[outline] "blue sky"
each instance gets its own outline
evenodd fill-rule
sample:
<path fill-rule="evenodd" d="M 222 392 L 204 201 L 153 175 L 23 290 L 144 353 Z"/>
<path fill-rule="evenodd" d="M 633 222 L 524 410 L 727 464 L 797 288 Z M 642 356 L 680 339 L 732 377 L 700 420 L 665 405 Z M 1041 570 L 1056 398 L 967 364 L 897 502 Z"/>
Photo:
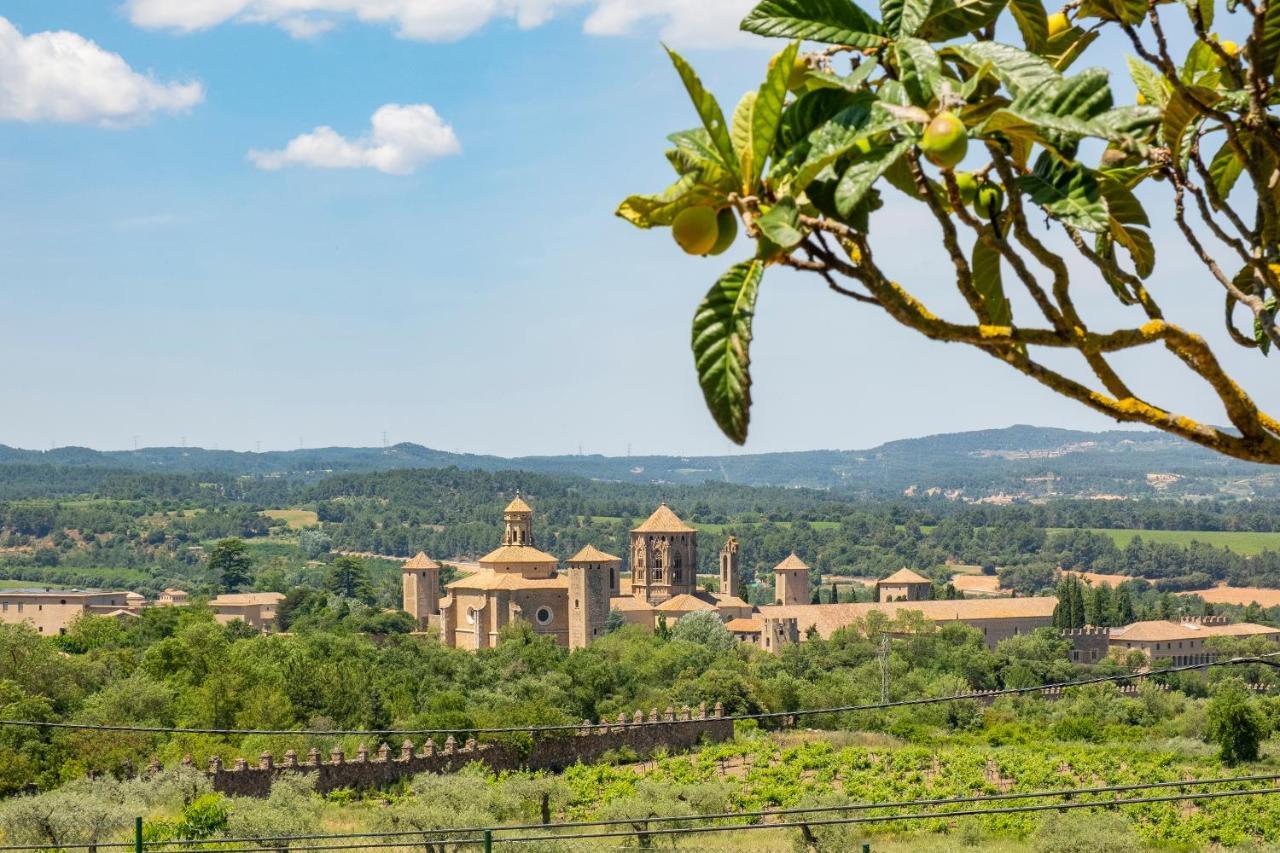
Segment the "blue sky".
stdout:
<path fill-rule="evenodd" d="M 0 89 L 0 269 L 4 277 L 0 356 L 7 367 L 0 442 L 27 447 L 74 444 L 108 448 L 179 443 L 242 449 L 378 443 L 382 435 L 446 449 L 501 453 L 706 453 L 730 449 L 703 410 L 688 351 L 688 319 L 706 287 L 746 243 L 715 259 L 688 259 L 663 232 L 636 232 L 611 213 L 628 193 L 657 191 L 670 180 L 661 154 L 665 133 L 695 123 L 658 41 L 664 37 L 680 45 L 727 107 L 757 83 L 770 46 L 736 38 L 731 24 L 747 3 L 626 0 L 463 2 L 323 0 L 6 0 L 0 13 L 25 41 L 52 30 L 78 34 L 77 50 L 115 53 L 128 69 L 87 79 L 75 97 L 41 107 L 40 75 Z M 1054 396 L 975 351 L 925 342 L 868 308 L 831 296 L 815 278 L 770 271 L 756 324 L 754 421 L 747 451 L 867 446 L 896 437 L 1027 422 L 1097 429 L 1109 422 Z M 905 282 L 945 281 L 945 258 L 915 208 L 894 200 L 882 214 L 881 250 Z M 429 104 L 433 143 L 382 161 L 361 141 L 379 107 Z M 1171 244 L 1155 275 L 1172 308 L 1213 331 L 1221 307 L 1165 230 Z M 1153 396 L 1177 397 L 1192 414 L 1214 418 L 1205 395 L 1185 385 L 1169 360 L 1142 358 L 1131 365 Z M 321 126 L 331 127 L 342 150 L 251 159 L 250 151 L 275 152 Z M 1228 354 L 1252 386 L 1277 386 L 1261 358 Z M 364 21 L 344 10 L 401 8 L 401 17 Z M 478 24 L 476 9 L 498 10 Z"/>

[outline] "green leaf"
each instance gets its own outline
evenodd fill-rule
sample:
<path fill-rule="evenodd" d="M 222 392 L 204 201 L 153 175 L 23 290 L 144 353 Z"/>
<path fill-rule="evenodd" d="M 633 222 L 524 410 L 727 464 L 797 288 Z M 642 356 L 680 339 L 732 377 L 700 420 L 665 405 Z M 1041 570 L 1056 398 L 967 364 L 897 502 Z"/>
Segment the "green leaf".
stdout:
<path fill-rule="evenodd" d="M 1184 0 L 1190 19 L 1194 25 L 1198 20 L 1203 29 L 1207 31 L 1212 29 L 1214 18 L 1214 0 Z"/>
<path fill-rule="evenodd" d="M 1109 213 L 1113 220 L 1120 224 L 1150 226 L 1149 218 L 1136 196 L 1123 182 L 1110 177 L 1104 173 L 1100 173 L 1096 176 Z"/>
<path fill-rule="evenodd" d="M 926 41 L 904 36 L 896 41 L 894 47 L 898 63 L 900 80 L 907 93 L 911 103 L 920 107 L 927 107 L 935 98 L 942 76 L 942 67 L 940 57 Z"/>
<path fill-rule="evenodd" d="M 1097 181 L 1087 168 L 1078 163 L 1067 164 L 1057 160 L 1046 152 L 1040 155 L 1031 174 L 1019 178 L 1019 186 L 1038 204 L 1060 221 L 1082 230 L 1098 233 L 1108 231 L 1110 218 Z"/>
<path fill-rule="evenodd" d="M 1230 141 L 1226 141 L 1214 156 L 1208 167 L 1209 172 L 1218 195 L 1221 200 L 1226 201 L 1243 170 L 1244 164 L 1237 155 Z"/>
<path fill-rule="evenodd" d="M 709 411 L 726 436 L 738 444 L 744 443 L 747 436 L 751 406 L 749 348 L 752 337 L 752 321 L 764 268 L 764 261 L 756 259 L 734 265 L 712 286 L 696 310 L 692 325 L 692 347 L 698 379 Z"/>
<path fill-rule="evenodd" d="M 1159 72 L 1142 61 L 1130 55 L 1126 55 L 1126 60 L 1131 77 L 1136 87 L 1148 104 L 1158 106 L 1162 106 L 1166 103 L 1169 96 L 1170 87 Z"/>
<path fill-rule="evenodd" d="M 1109 232 L 1116 242 L 1125 247 L 1129 254 L 1134 265 L 1135 271 L 1139 277 L 1145 279 L 1150 276 L 1154 269 L 1155 261 L 1155 252 L 1153 243 L 1148 233 L 1140 228 L 1120 224 L 1118 220 L 1113 219 L 1109 227 Z"/>
<path fill-rule="evenodd" d="M 997 248 L 987 243 L 983 238 L 990 237 L 997 241 L 1004 238 L 990 225 L 985 225 L 973 245 L 971 261 L 972 282 L 982 301 L 988 322 L 994 325 L 1007 326 L 1012 324 L 1011 305 L 1003 290 L 1001 267 L 1001 255 Z"/>
<path fill-rule="evenodd" d="M 765 162 L 773 152 L 777 137 L 787 93 L 787 84 L 799 46 L 798 42 L 792 42 L 778 55 L 756 97 L 751 118 L 751 169 L 746 183 L 750 192 L 755 190 L 763 171 Z"/>
<path fill-rule="evenodd" d="M 1081 18 L 1096 17 L 1104 20 L 1117 21 L 1129 24 L 1138 24 L 1145 18 L 1148 7 L 1147 0 L 1085 0 L 1080 9 Z"/>
<path fill-rule="evenodd" d="M 1202 116 L 1199 110 L 1190 99 L 1192 95 L 1200 102 L 1211 106 L 1219 100 L 1218 94 L 1212 90 L 1200 87 L 1188 87 L 1185 91 L 1180 89 L 1174 93 L 1164 108 L 1161 133 L 1165 143 L 1175 160 L 1180 159 L 1182 150 L 1188 130 L 1198 123 Z"/>
<path fill-rule="evenodd" d="M 749 181 L 754 173 L 752 135 L 752 115 L 757 96 L 756 92 L 748 91 L 743 95 L 735 109 L 730 130 L 730 138 L 735 152 L 738 171 L 742 177 L 744 193 L 750 191 Z"/>
<path fill-rule="evenodd" d="M 682 81 L 710 139 L 714 148 L 719 154 L 726 169 L 737 175 L 738 171 L 734 149 L 730 139 L 722 110 L 713 95 L 706 91 L 692 67 L 677 53 L 669 48 L 665 48 Z"/>
<path fill-rule="evenodd" d="M 874 97 L 867 93 L 856 94 L 840 89 L 819 89 L 803 94 L 784 109 L 778 131 L 778 147 L 782 150 L 788 150 L 805 140 L 816 129 L 841 111 L 859 102 L 869 106 Z"/>
<path fill-rule="evenodd" d="M 641 228 L 650 228 L 656 226 L 669 226 L 680 211 L 688 207 L 720 200 L 722 196 L 707 188 L 699 186 L 693 175 L 685 175 L 659 195 L 634 195 L 624 200 L 616 210 L 616 215 Z"/>
<path fill-rule="evenodd" d="M 669 134 L 668 138 L 676 147 L 667 152 L 667 157 L 680 175 L 693 175 L 698 183 L 722 190 L 726 193 L 737 189 L 735 181 L 721 162 L 719 155 L 712 146 L 709 137 L 703 127 Z"/>
<path fill-rule="evenodd" d="M 1056 71 L 1063 72 L 1099 37 L 1099 31 L 1095 27 L 1085 31 L 1078 26 L 1072 26 L 1050 38 L 1042 54 Z"/>
<path fill-rule="evenodd" d="M 848 216 L 880 177 L 914 144 L 912 140 L 903 140 L 891 145 L 875 147 L 860 157 L 846 169 L 836 187 L 834 200 L 838 211 L 842 217 Z"/>
<path fill-rule="evenodd" d="M 941 50 L 942 54 L 957 57 L 976 68 L 989 64 L 993 73 L 1014 97 L 1042 83 L 1047 79 L 1061 77 L 1045 59 L 1018 48 L 995 42 L 974 42 L 976 43 L 949 46 Z"/>
<path fill-rule="evenodd" d="M 919 29 L 918 36 L 932 41 L 947 41 L 979 30 L 994 22 L 1005 7 L 1008 0 L 935 0 L 931 8 L 929 17 Z"/>
<path fill-rule="evenodd" d="M 1216 84 L 1218 68 L 1218 56 L 1209 45 L 1202 41 L 1196 40 L 1190 47 L 1185 61 L 1178 75 L 1181 81 L 1188 84 L 1195 84 L 1199 83 L 1208 87 L 1212 87 Z"/>
<path fill-rule="evenodd" d="M 850 0 L 763 0 L 740 22 L 742 30 L 760 35 L 844 45 L 856 48 L 872 48 L 884 43 L 883 32 L 879 23 Z"/>
<path fill-rule="evenodd" d="M 1263 22 L 1262 38 L 1255 44 L 1258 68 L 1263 74 L 1270 75 L 1275 73 L 1277 66 L 1280 62 L 1280 2 L 1268 2 Z"/>
<path fill-rule="evenodd" d="M 1048 41 L 1048 18 L 1041 0 L 1010 0 L 1009 8 L 1028 51 L 1039 54 L 1044 49 Z"/>
<path fill-rule="evenodd" d="M 927 17 L 931 3 L 930 0 L 881 0 L 881 17 L 886 33 L 896 38 L 914 35 Z"/>
<path fill-rule="evenodd" d="M 871 102 L 861 102 L 842 111 L 811 134 L 809 140 L 809 151 L 805 161 L 791 182 L 793 192 L 798 193 L 825 168 L 850 151 L 864 138 L 893 126 L 897 120 L 883 111 L 873 111 Z"/>
<path fill-rule="evenodd" d="M 798 210 L 795 200 L 788 196 L 781 199 L 755 221 L 760 229 L 770 241 L 782 249 L 790 249 L 804 239 L 805 234 L 800 228 L 798 221 Z"/>

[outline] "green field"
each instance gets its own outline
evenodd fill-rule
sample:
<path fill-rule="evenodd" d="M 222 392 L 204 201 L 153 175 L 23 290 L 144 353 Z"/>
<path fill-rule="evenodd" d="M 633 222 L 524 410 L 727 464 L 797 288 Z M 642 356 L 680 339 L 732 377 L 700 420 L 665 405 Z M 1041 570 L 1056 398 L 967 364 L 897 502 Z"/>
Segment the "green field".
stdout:
<path fill-rule="evenodd" d="M 294 530 L 301 529 L 318 524 L 318 515 L 314 510 L 292 509 L 281 509 L 263 510 L 262 515 L 274 519 L 284 520 L 289 528 Z"/>
<path fill-rule="evenodd" d="M 59 589 L 64 588 L 63 585 L 26 580 L 0 579 L 0 590 L 39 588 Z"/>
<path fill-rule="evenodd" d="M 1158 542 L 1185 546 L 1196 541 L 1216 547 L 1225 547 L 1240 555 L 1255 555 L 1264 550 L 1280 550 L 1280 532 L 1222 531 L 1099 529 L 1091 530 L 1108 535 L 1123 549 L 1135 536 L 1141 536 L 1144 542 Z M 1047 532 L 1051 534 L 1061 529 L 1048 527 Z"/>

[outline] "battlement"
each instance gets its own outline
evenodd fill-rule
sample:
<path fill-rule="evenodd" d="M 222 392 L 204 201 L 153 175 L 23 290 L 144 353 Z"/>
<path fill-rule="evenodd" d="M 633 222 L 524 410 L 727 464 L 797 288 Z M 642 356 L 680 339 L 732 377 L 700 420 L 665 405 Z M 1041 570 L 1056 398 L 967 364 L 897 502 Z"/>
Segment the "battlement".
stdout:
<path fill-rule="evenodd" d="M 1085 637 L 1109 637 L 1111 630 L 1112 629 L 1108 627 L 1086 626 L 1081 628 L 1075 628 L 1061 629 L 1061 633 L 1064 638 Z"/>
<path fill-rule="evenodd" d="M 1223 615 L 1214 615 L 1210 616 L 1190 616 L 1172 617 L 1166 620 L 1174 624 L 1193 625 L 1202 625 L 1206 626 L 1215 625 L 1224 625 L 1229 624 L 1229 620 L 1227 616 Z"/>
<path fill-rule="evenodd" d="M 384 742 L 372 752 L 363 744 L 351 758 L 337 745 L 325 756 L 315 747 L 302 756 L 290 749 L 278 763 L 270 753 L 261 753 L 255 766 L 241 757 L 228 768 L 218 756 L 210 758 L 206 771 L 216 791 L 229 795 L 266 797 L 275 778 L 284 773 L 308 773 L 316 775 L 316 790 L 322 794 L 340 788 L 374 788 L 425 772 L 441 773 L 454 772 L 476 761 L 497 772 L 521 769 L 558 771 L 579 762 L 588 763 L 611 751 L 627 749 L 642 758 L 660 750 L 685 750 L 706 742 L 722 742 L 733 738 L 733 720 L 725 718 L 720 702 L 709 711 L 704 704 L 695 709 L 687 707 L 622 713 L 615 720 L 585 721 L 574 728 L 536 734 L 528 750 L 504 743 L 482 743 L 470 738 L 460 745 L 451 734 L 440 747 L 430 738 L 417 745 L 405 739 L 397 749 Z M 160 770 L 159 762 L 152 759 L 150 773 Z M 188 755 L 181 763 L 194 767 L 194 760 Z"/>

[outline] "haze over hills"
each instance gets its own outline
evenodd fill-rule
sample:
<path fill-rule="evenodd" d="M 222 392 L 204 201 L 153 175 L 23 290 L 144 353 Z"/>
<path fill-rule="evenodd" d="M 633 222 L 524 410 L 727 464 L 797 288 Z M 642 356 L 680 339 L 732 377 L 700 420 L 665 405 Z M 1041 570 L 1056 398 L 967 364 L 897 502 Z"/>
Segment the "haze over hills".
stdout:
<path fill-rule="evenodd" d="M 714 456 L 619 456 L 581 455 L 514 457 L 452 453 L 405 442 L 389 447 L 333 447 L 256 453 L 198 448 L 159 447 L 107 452 L 74 446 L 39 452 L 0 445 L 0 465 L 41 465 L 121 471 L 189 473 L 202 472 L 254 476 L 318 478 L 330 473 L 450 467 L 491 471 L 518 470 L 635 483 L 698 483 L 710 480 L 742 484 L 819 488 L 865 494 L 948 494 L 963 498 L 1075 496 L 1256 496 L 1280 494 L 1280 473 L 1268 467 L 1231 460 L 1166 434 L 1150 431 L 1091 432 L 1021 425 L 1008 428 L 945 434 L 898 440 L 865 450 L 829 450 Z"/>

